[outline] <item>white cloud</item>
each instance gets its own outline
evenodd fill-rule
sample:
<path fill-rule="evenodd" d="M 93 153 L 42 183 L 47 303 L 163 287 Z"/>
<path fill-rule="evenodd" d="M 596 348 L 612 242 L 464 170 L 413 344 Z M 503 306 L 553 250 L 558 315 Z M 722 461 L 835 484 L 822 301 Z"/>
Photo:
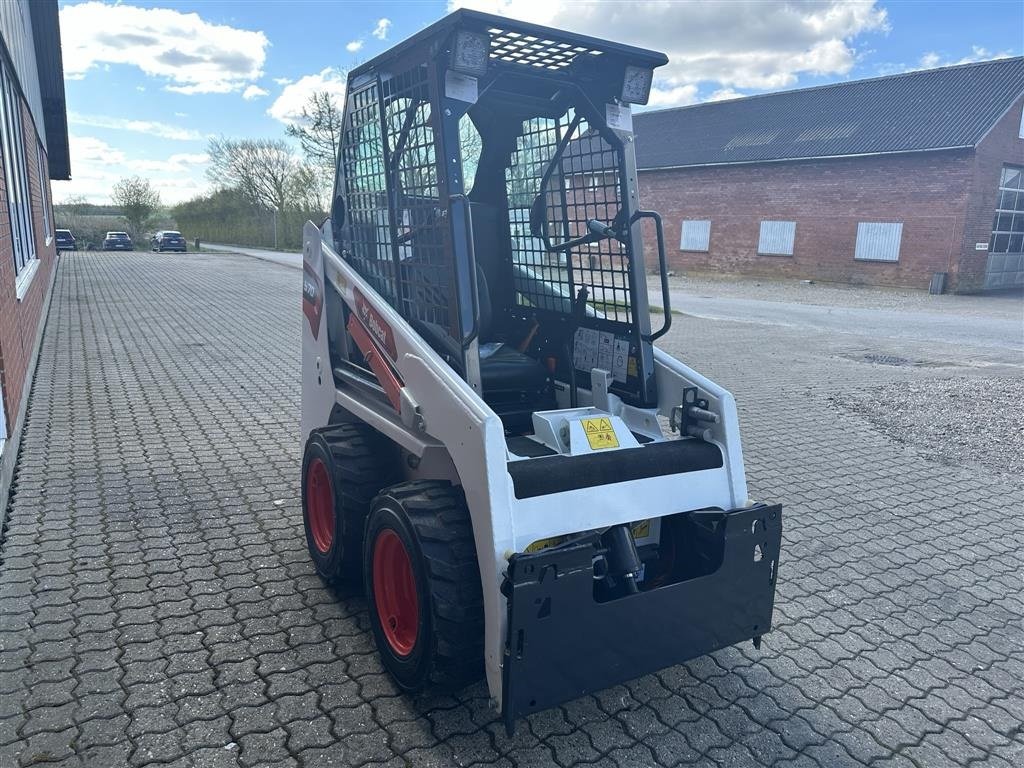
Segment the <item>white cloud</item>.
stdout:
<path fill-rule="evenodd" d="M 971 53 L 958 59 L 945 58 L 938 53 L 933 51 L 922 54 L 917 66 L 909 69 L 913 70 L 965 64 L 996 59 L 1007 58 L 1013 56 L 1013 52 L 1009 50 L 994 53 L 983 46 L 973 45 Z"/>
<path fill-rule="evenodd" d="M 326 91 L 336 98 L 339 103 L 343 103 L 346 83 L 344 71 L 328 67 L 318 73 L 304 76 L 286 86 L 268 110 L 267 114 L 285 124 L 295 123 L 301 116 L 302 109 L 308 102 L 312 94 L 316 92 Z"/>
<path fill-rule="evenodd" d="M 208 186 L 202 173 L 209 157 L 204 153 L 173 153 L 164 158 L 130 159 L 119 149 L 98 138 L 71 134 L 69 138 L 73 172 L 73 181 L 53 183 L 54 199 L 59 202 L 73 196 L 83 196 L 92 203 L 109 203 L 111 189 L 118 180 L 126 176 L 139 175 L 147 179 L 160 193 L 163 204 L 173 204 L 205 192 Z"/>
<path fill-rule="evenodd" d="M 161 138 L 173 140 L 202 140 L 206 137 L 197 131 L 154 121 L 134 120 L 97 115 L 91 115 L 74 112 L 68 112 L 68 120 L 71 124 L 143 133 Z"/>
<path fill-rule="evenodd" d="M 346 44 L 345 48 L 349 53 L 355 53 L 362 49 L 364 45 L 364 40 L 355 40 Z"/>
<path fill-rule="evenodd" d="M 391 20 L 387 18 L 380 18 L 371 34 L 379 40 L 386 40 L 392 24 Z"/>
<path fill-rule="evenodd" d="M 264 32 L 246 30 L 209 22 L 196 13 L 185 13 L 165 8 L 142 8 L 130 5 L 90 1 L 66 6 L 60 12 L 64 72 L 69 79 L 81 79 L 93 68 L 119 64 L 135 66 L 148 75 L 165 80 L 165 89 L 182 93 L 224 93 L 241 90 L 251 81 L 261 76 L 269 42 Z"/>
<path fill-rule="evenodd" d="M 276 77 L 278 78 L 273 78 L 273 82 L 277 84 L 282 86 L 287 85 L 293 82 L 291 78 L 285 77 Z"/>
<path fill-rule="evenodd" d="M 706 101 L 720 101 L 734 99 L 743 97 L 745 94 L 730 88 L 722 88 L 714 91 L 707 97 Z"/>
<path fill-rule="evenodd" d="M 268 91 L 256 85 L 250 85 L 243 91 L 242 96 L 244 100 L 253 100 L 260 97 L 266 96 L 270 93 Z"/>
<path fill-rule="evenodd" d="M 697 98 L 690 86 L 706 82 L 715 83 L 719 89 L 778 89 L 795 85 L 801 75 L 845 75 L 853 68 L 858 54 L 854 41 L 863 33 L 889 31 L 887 12 L 873 0 L 824 0 L 797 4 L 786 0 L 741 0 L 712 3 L 689 1 L 642 0 L 628 3 L 576 2 L 568 0 L 450 0 L 449 8 L 465 6 L 501 15 L 662 51 L 669 55 L 669 64 L 656 70 L 651 105 L 685 104 Z"/>

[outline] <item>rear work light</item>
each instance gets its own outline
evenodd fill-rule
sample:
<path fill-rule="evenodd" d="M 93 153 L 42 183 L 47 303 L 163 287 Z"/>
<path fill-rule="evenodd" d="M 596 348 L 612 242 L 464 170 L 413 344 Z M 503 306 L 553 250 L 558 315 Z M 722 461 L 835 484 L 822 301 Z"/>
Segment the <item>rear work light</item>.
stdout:
<path fill-rule="evenodd" d="M 452 51 L 451 68 L 464 74 L 480 77 L 486 73 L 490 52 L 490 37 L 487 33 L 464 30 L 460 30 L 456 35 Z"/>
<path fill-rule="evenodd" d="M 621 100 L 626 103 L 646 105 L 649 99 L 653 76 L 653 69 L 633 65 L 626 65 L 621 94 Z"/>

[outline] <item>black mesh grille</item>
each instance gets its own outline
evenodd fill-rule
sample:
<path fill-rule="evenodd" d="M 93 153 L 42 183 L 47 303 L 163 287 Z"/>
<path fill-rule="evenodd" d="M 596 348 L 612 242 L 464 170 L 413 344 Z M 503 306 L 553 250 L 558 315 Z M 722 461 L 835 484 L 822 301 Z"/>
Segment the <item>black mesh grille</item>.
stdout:
<path fill-rule="evenodd" d="M 592 218 L 611 225 L 619 213 L 621 204 L 621 154 L 582 118 L 577 119 L 571 110 L 558 119 L 534 118 L 525 122 L 506 173 L 513 262 L 519 274 L 526 270 L 541 278 L 544 283 L 519 276 L 516 280 L 516 303 L 522 306 L 565 312 L 567 299 L 573 298 L 582 286 L 588 287 L 589 302 L 609 320 L 632 323 L 629 246 L 614 239 L 605 239 L 564 252 L 549 253 L 541 240 L 531 236 L 528 223 L 531 203 L 540 191 L 542 178 L 560 144 L 565 143 L 564 151 L 547 183 L 546 192 L 550 241 L 554 245 L 588 234 L 587 222 Z"/>
<path fill-rule="evenodd" d="M 350 261 L 360 274 L 383 296 L 394 305 L 396 296 L 393 259 L 388 211 L 385 162 L 381 150 L 380 132 L 381 128 L 377 85 L 375 85 L 352 94 L 349 98 L 346 123 L 342 142 L 341 171 L 346 192 L 346 228 Z"/>
<path fill-rule="evenodd" d="M 522 64 L 556 71 L 567 67 L 579 55 L 601 55 L 601 51 L 563 41 L 491 27 L 488 31 L 491 37 L 490 58 L 506 62 Z"/>
<path fill-rule="evenodd" d="M 453 308 L 452 265 L 446 258 L 447 224 L 439 193 L 435 140 L 431 120 L 430 92 L 427 67 L 421 65 L 382 84 L 386 132 L 386 151 L 393 174 L 392 185 L 396 204 L 394 212 L 402 289 L 402 312 L 407 317 L 440 326 L 455 336 L 459 332 L 450 326 L 457 315 Z"/>
<path fill-rule="evenodd" d="M 430 83 L 426 66 L 421 66 L 352 94 L 349 99 L 341 162 L 346 194 L 347 213 L 348 259 L 362 276 L 405 317 L 438 326 L 454 337 L 458 335 L 452 278 L 452 266 L 446 258 L 448 229 L 439 189 L 435 139 L 431 122 Z"/>

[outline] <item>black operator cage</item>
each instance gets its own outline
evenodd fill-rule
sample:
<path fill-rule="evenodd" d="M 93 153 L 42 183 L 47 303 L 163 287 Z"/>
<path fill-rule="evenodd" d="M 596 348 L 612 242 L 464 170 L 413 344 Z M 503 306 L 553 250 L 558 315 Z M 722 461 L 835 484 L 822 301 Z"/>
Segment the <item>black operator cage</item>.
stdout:
<path fill-rule="evenodd" d="M 639 223 L 635 160 L 628 104 L 647 102 L 654 69 L 668 62 L 664 54 L 460 9 L 350 73 L 332 215 L 336 249 L 398 311 L 463 375 L 473 342 L 483 343 L 477 283 L 487 283 L 495 327 L 514 330 L 539 323 L 541 341 L 570 353 L 557 361 L 563 381 L 572 366 L 586 387 L 592 366 L 614 371 L 612 391 L 635 405 L 652 405 L 655 396 L 651 336 Z M 576 246 L 569 242 L 586 236 L 591 219 L 616 227 L 619 234 Z M 544 236 L 539 238 L 530 211 L 544 219 Z M 576 300 L 586 287 L 586 303 Z"/>

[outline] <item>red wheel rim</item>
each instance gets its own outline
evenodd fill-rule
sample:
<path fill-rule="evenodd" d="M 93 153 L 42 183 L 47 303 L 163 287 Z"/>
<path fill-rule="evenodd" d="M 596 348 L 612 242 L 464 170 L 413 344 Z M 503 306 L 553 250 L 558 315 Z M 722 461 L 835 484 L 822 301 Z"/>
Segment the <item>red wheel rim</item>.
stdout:
<path fill-rule="evenodd" d="M 392 650 L 399 656 L 408 656 L 414 648 L 417 637 L 419 612 L 416 586 L 411 561 L 405 546 L 395 531 L 385 528 L 378 533 L 374 545 L 372 575 L 374 599 L 379 620 L 386 638 Z"/>
<path fill-rule="evenodd" d="M 324 462 L 319 458 L 314 458 L 308 465 L 306 483 L 306 502 L 309 524 L 314 544 L 319 552 L 326 553 L 331 549 L 334 533 L 334 500 L 328 471 Z"/>

